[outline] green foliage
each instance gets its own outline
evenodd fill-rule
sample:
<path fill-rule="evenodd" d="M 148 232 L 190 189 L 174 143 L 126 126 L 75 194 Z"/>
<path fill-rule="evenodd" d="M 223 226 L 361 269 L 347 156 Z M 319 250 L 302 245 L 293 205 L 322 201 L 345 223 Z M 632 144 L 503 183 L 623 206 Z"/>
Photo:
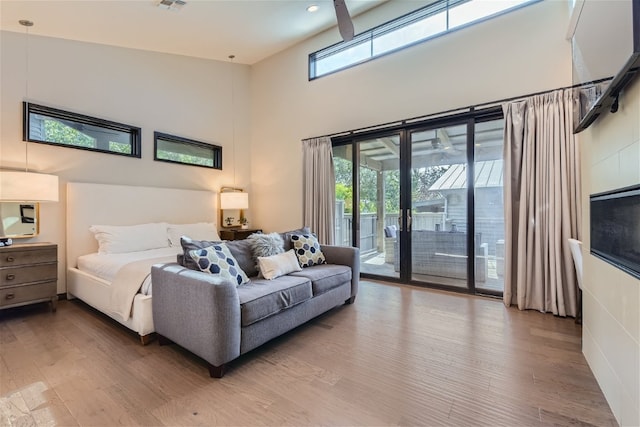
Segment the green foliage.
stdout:
<path fill-rule="evenodd" d="M 377 172 L 369 168 L 364 167 L 360 167 L 360 200 L 359 209 L 361 213 L 375 213 L 377 210 Z"/>
<path fill-rule="evenodd" d="M 186 164 L 196 165 L 200 165 L 212 167 L 213 165 L 213 159 L 190 155 L 185 154 L 181 154 L 169 151 L 162 150 L 158 150 L 157 155 L 158 159 L 167 160 L 173 161 Z"/>
<path fill-rule="evenodd" d="M 44 128 L 44 141 L 67 145 L 89 148 L 99 148 L 97 139 L 90 136 L 59 121 L 50 119 L 43 120 Z M 108 150 L 116 153 L 131 154 L 132 148 L 130 144 L 118 142 L 108 141 Z"/>
<path fill-rule="evenodd" d="M 48 120 L 44 120 L 44 140 L 48 142 L 58 143 L 68 145 L 91 148 L 96 148 L 96 139 L 89 136 L 73 128 L 55 120 Z"/>
<path fill-rule="evenodd" d="M 385 186 L 385 212 L 392 213 L 396 213 L 399 211 L 400 197 L 400 177 L 399 170 L 392 170 L 390 171 L 386 171 L 384 180 Z"/>
<path fill-rule="evenodd" d="M 429 188 L 448 170 L 450 166 L 434 166 L 427 168 L 414 169 L 412 172 L 412 199 L 414 202 L 419 201 L 433 200 L 433 199 L 442 197 L 439 192 L 428 191 Z"/>
<path fill-rule="evenodd" d="M 361 166 L 359 170 L 359 178 L 360 202 L 359 207 L 360 213 L 376 213 L 378 204 L 378 173 L 382 174 L 381 180 L 384 186 L 384 207 L 386 213 L 395 213 L 399 212 L 400 196 L 400 174 L 398 169 L 380 172 Z M 448 170 L 450 166 L 436 166 L 427 168 L 413 169 L 411 175 L 411 192 L 413 201 L 423 201 L 441 197 L 439 193 L 429 192 L 429 188 Z M 345 213 L 352 213 L 353 195 L 352 165 L 350 161 L 340 158 L 334 158 L 334 162 L 336 185 L 336 200 L 345 200 Z"/>
<path fill-rule="evenodd" d="M 352 163 L 345 159 L 338 157 L 334 157 L 334 170 L 336 183 L 343 184 L 348 187 L 352 187 Z"/>
<path fill-rule="evenodd" d="M 352 187 L 336 181 L 335 191 L 336 195 L 336 200 L 344 200 L 344 207 L 345 213 L 352 213 L 353 196 Z"/>
<path fill-rule="evenodd" d="M 109 144 L 109 150 L 114 152 L 126 154 L 131 154 L 132 150 L 132 148 L 130 144 L 121 143 L 117 142 L 110 141 Z"/>

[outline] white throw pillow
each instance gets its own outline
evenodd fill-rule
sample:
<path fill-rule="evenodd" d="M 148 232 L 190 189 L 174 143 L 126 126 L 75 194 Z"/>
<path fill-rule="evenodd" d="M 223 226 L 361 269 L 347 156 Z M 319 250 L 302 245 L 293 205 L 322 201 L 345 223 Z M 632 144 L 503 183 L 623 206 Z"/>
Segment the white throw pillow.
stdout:
<path fill-rule="evenodd" d="M 280 254 L 267 257 L 257 257 L 258 261 L 259 269 L 264 278 L 268 280 L 271 280 L 289 273 L 301 270 L 298 260 L 293 249 Z"/>
<path fill-rule="evenodd" d="M 167 223 L 151 223 L 147 224 L 143 224 L 127 226 L 93 225 L 90 229 L 99 244 L 99 254 L 108 254 L 133 252 L 166 247 L 169 247 L 167 236 Z"/>
<path fill-rule="evenodd" d="M 169 224 L 167 230 L 168 237 L 170 245 L 179 247 L 181 246 L 180 239 L 183 236 L 187 236 L 192 239 L 198 240 L 215 241 L 220 241 L 220 239 L 216 227 L 214 223 L 203 223 L 181 224 Z"/>

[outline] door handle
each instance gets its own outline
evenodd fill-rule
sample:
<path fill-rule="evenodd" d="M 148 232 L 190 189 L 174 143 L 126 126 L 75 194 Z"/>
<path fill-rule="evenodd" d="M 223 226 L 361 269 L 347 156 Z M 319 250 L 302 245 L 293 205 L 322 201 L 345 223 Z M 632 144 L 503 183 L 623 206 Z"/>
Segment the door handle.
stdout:
<path fill-rule="evenodd" d="M 408 210 L 407 213 L 407 231 L 411 231 L 412 222 L 412 218 L 410 212 L 410 210 Z"/>

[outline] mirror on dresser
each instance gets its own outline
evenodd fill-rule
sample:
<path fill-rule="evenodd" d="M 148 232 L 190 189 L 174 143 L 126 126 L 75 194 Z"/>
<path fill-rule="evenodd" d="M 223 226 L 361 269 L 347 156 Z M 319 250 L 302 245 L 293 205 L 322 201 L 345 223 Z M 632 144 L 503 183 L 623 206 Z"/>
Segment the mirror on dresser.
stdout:
<path fill-rule="evenodd" d="M 36 236 L 39 232 L 39 204 L 30 202 L 0 202 L 0 237 L 6 237 L 14 239 L 19 238 L 27 238 Z"/>

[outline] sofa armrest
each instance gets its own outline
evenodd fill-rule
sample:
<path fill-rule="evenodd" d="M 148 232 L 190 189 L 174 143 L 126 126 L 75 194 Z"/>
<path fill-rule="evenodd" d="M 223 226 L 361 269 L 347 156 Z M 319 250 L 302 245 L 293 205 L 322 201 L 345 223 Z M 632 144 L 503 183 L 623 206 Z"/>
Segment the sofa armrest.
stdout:
<path fill-rule="evenodd" d="M 351 267 L 352 272 L 351 297 L 355 297 L 358 291 L 360 271 L 360 263 L 359 248 L 346 246 L 321 245 L 321 249 L 325 257 L 327 263 L 334 264 L 345 265 Z"/>
<path fill-rule="evenodd" d="M 240 356 L 240 305 L 236 285 L 232 282 L 201 272 L 187 269 L 177 264 L 165 264 L 152 266 L 152 301 L 154 324 L 156 332 L 204 359 L 214 366 L 220 366 Z"/>

